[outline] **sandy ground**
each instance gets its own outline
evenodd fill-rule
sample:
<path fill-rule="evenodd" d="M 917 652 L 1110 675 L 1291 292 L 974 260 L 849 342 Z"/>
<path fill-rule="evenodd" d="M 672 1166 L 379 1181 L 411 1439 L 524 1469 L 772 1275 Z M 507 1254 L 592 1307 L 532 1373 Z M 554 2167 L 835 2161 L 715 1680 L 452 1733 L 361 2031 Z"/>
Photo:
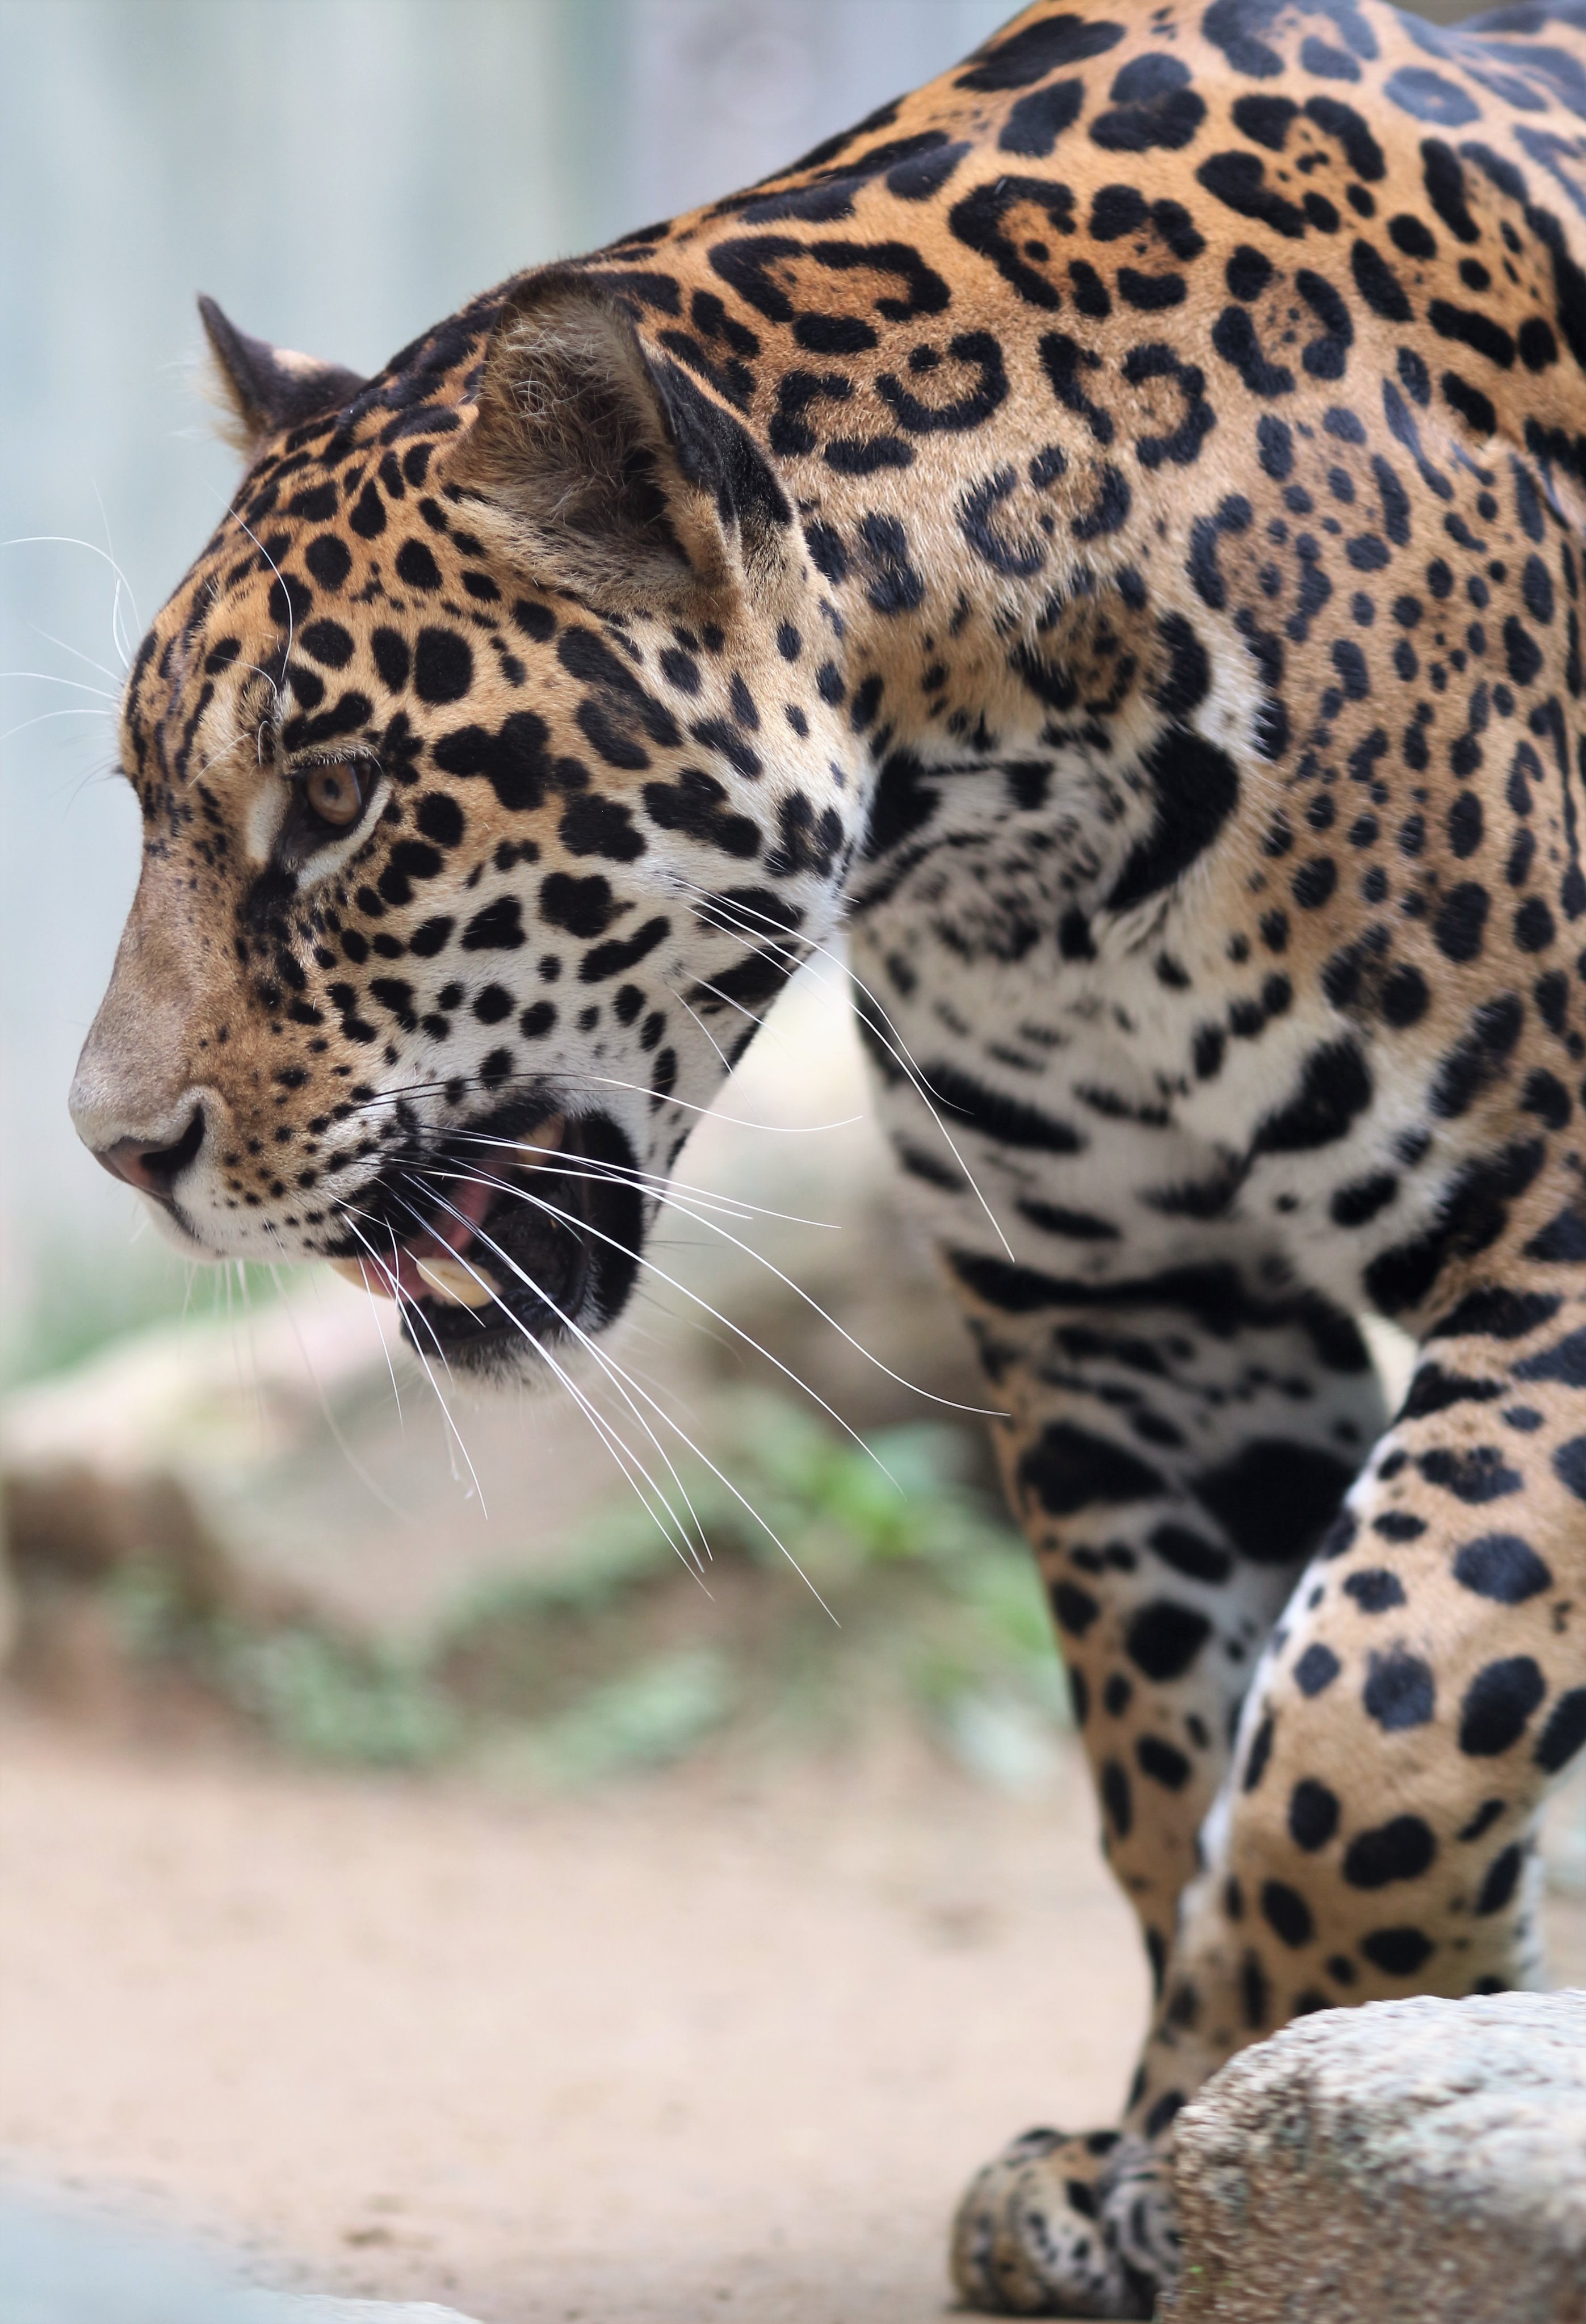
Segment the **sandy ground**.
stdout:
<path fill-rule="evenodd" d="M 944 2226 L 965 2174 L 1010 2133 L 1035 2120 L 1102 2121 L 1117 2107 L 1146 1985 L 1127 1913 L 1105 1880 L 1078 1777 L 1041 1804 L 1005 1801 L 911 1760 L 791 1774 L 738 1789 L 695 1773 L 574 1804 L 301 1777 L 226 1763 L 127 1759 L 36 1726 L 10 1727 L 0 1796 L 0 2152 L 33 2176 L 123 2191 L 157 2217 L 219 2230 L 279 2281 L 453 2302 L 493 2324 L 678 2324 L 738 2311 L 772 2324 L 917 2324 L 944 2309 Z"/>
<path fill-rule="evenodd" d="M 136 2211 L 226 2237 L 274 2282 L 454 2303 L 492 2324 L 687 2324 L 735 2313 L 778 2324 L 922 2324 L 945 2310 L 944 2226 L 965 2174 L 1010 2132 L 1044 2118 L 1079 2127 L 1112 2114 L 1128 2071 L 1146 1987 L 1130 1920 L 1101 1867 L 1078 1765 L 1043 1802 L 1011 1802 L 899 1752 L 736 1784 L 698 1770 L 576 1803 L 302 1776 L 226 1758 L 130 1757 L 50 1727 L 12 1720 L 0 1732 L 5 1774 L 0 1791 L 0 2155 L 34 2179 L 120 2194 Z M 1554 1900 L 1555 1965 L 1563 1979 L 1586 1982 L 1586 1905 Z"/>

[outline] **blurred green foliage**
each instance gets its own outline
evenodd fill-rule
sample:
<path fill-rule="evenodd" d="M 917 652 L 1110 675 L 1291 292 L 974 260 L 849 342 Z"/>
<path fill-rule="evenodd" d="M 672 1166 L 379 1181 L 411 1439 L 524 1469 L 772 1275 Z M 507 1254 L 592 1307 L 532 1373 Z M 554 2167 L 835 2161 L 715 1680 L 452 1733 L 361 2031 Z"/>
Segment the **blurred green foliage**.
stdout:
<path fill-rule="evenodd" d="M 8 1314 L 0 1334 L 0 1388 L 14 1388 L 77 1366 L 122 1338 L 188 1315 L 240 1316 L 275 1301 L 281 1286 L 267 1268 L 238 1262 L 218 1267 L 192 1265 L 149 1232 L 108 1262 L 103 1250 L 66 1240 L 47 1240 L 36 1255 L 36 1274 L 49 1294 Z"/>
<path fill-rule="evenodd" d="M 499 1780 L 566 1787 L 662 1765 L 714 1746 L 760 1754 L 834 1745 L 901 1711 L 973 1774 L 1012 1789 L 1040 1782 L 1050 1767 L 1067 1700 L 1029 1553 L 998 1509 L 964 1481 L 971 1443 L 952 1426 L 908 1427 L 853 1443 L 782 1398 L 761 1394 L 725 1399 L 713 1436 L 716 1469 L 695 1457 L 664 1480 L 674 1538 L 634 1499 L 616 1505 L 547 1563 L 475 1589 L 428 1636 L 398 1649 L 307 1623 L 265 1626 L 186 1604 L 170 1579 L 146 1567 L 115 1583 L 116 1619 L 127 1648 L 144 1664 L 179 1663 L 278 1748 L 306 1759 L 411 1768 L 471 1767 Z"/>

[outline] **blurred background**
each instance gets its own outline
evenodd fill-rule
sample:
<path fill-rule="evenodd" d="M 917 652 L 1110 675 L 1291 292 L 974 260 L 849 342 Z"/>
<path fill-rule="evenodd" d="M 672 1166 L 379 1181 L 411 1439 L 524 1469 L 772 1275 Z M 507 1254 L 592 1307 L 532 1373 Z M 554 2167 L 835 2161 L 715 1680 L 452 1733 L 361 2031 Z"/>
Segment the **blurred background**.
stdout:
<path fill-rule="evenodd" d="M 0 2157 L 241 2240 L 272 2274 L 465 2301 L 490 2318 L 687 2317 L 752 2297 L 758 2317 L 908 2318 L 936 2311 L 941 2225 L 961 2176 L 1025 2118 L 1105 2119 L 1115 2108 L 1144 1993 L 1130 1921 L 1106 1886 L 1038 1591 L 993 1490 L 960 1330 L 901 1214 L 868 1112 L 840 968 L 800 979 L 682 1163 L 691 1189 L 615 1351 L 635 1386 L 591 1392 L 650 1482 L 637 1494 L 592 1425 L 561 1400 L 442 1401 L 367 1303 L 336 1281 L 184 1268 L 74 1140 L 64 1097 L 136 876 L 136 816 L 114 767 L 114 703 L 124 662 L 235 484 L 201 394 L 195 292 L 209 291 L 244 329 L 365 370 L 487 282 L 746 183 L 954 61 L 1005 18 L 1004 0 L 0 0 L 0 1464 L 9 1549 L 0 1789 Z M 1567 1818 L 1550 1844 L 1559 1929 L 1580 1951 L 1581 1855 Z M 653 1511 L 663 1501 L 715 1559 L 691 1574 Z"/>
<path fill-rule="evenodd" d="M 199 387 L 195 293 L 208 290 L 244 329 L 368 371 L 468 294 L 526 265 L 566 255 L 748 180 L 953 60 L 1000 21 L 1000 0 L 4 0 L 0 7 L 0 397 L 5 415 L 0 494 L 0 637 L 4 685 L 0 970 L 9 1089 L 0 1157 L 6 1360 L 14 1377 L 88 1326 L 87 1308 L 157 1296 L 154 1267 L 126 1257 L 131 1214 L 75 1147 L 60 1098 L 106 973 L 135 872 L 134 813 L 114 767 L 112 703 L 122 659 L 208 531 L 235 483 L 235 457 L 215 439 Z M 82 1321 L 63 1313 L 68 1278 Z"/>
<path fill-rule="evenodd" d="M 139 1568 L 148 1646 L 179 1642 L 133 1533 L 171 1534 L 177 1508 L 201 1554 L 298 1589 L 306 1610 L 411 1640 L 461 1603 L 468 1582 L 542 1559 L 612 1521 L 634 1536 L 610 1562 L 670 1554 L 590 1425 L 530 1401 L 446 1418 L 421 1375 L 392 1380 L 371 1305 L 337 1285 L 184 1268 L 75 1142 L 63 1102 L 75 1055 L 102 990 L 137 867 L 134 806 L 114 770 L 114 700 L 124 659 L 235 485 L 235 456 L 215 439 L 203 392 L 194 292 L 210 290 L 245 329 L 366 369 L 481 285 L 749 180 L 964 53 L 1000 21 L 1000 0 L 5 0 L 0 100 L 4 473 L 0 527 L 0 986 L 6 1096 L 0 1129 L 0 1328 L 14 1563 L 32 1573 L 73 1526 L 78 1568 Z M 779 1462 L 797 1496 L 851 1490 L 845 1473 L 816 1471 L 849 1438 L 699 1304 L 707 1296 L 861 1431 L 942 1416 L 854 1354 L 730 1233 L 820 1296 L 835 1286 L 850 1314 L 902 1274 L 906 1290 L 872 1352 L 939 1392 L 978 1402 L 927 1267 L 907 1249 L 869 1126 L 839 973 L 796 991 L 728 1113 L 763 1130 L 712 1122 L 685 1175 L 831 1223 L 806 1229 L 736 1208 L 678 1220 L 657 1258 L 684 1288 L 653 1282 L 626 1359 L 694 1384 L 701 1449 Z M 984 1468 L 977 1437 L 927 1429 L 905 1445 L 921 1508 L 950 1471 Z M 348 1728 L 347 1749 L 420 1757 L 442 1732 L 414 1698 L 384 1738 Z M 252 1700 L 260 1689 L 211 1653 L 205 1677 Z M 38 1677 L 68 1650 L 29 1637 L 22 1658 Z M 694 1664 L 701 1722 L 725 1696 Z"/>

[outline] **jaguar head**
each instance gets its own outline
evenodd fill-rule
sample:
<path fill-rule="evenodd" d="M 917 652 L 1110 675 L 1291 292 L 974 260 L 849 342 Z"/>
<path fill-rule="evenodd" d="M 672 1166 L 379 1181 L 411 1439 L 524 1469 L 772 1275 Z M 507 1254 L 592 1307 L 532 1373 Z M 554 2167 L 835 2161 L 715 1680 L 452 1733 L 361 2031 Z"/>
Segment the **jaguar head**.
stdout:
<path fill-rule="evenodd" d="M 530 1343 L 595 1332 L 622 1310 L 676 1154 L 792 968 L 829 931 L 860 809 L 854 738 L 831 698 L 840 630 L 776 476 L 740 423 L 641 333 L 599 277 L 558 270 L 523 279 L 438 327 L 369 382 L 244 337 L 206 301 L 205 320 L 248 468 L 233 506 L 138 650 L 124 694 L 120 748 L 143 816 L 142 874 L 106 995 L 83 1049 L 70 1100 L 78 1130 L 100 1161 L 146 1197 L 167 1236 L 192 1259 L 336 1262 L 400 1300 L 409 1333 L 454 1364 L 537 1375 Z"/>

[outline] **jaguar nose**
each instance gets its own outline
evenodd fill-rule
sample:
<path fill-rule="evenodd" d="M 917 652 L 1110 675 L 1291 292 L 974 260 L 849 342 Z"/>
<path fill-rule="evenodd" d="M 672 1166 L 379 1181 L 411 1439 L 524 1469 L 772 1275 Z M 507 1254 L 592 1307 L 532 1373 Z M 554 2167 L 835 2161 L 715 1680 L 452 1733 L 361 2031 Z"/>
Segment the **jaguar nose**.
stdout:
<path fill-rule="evenodd" d="M 161 1147 L 136 1137 L 123 1137 L 107 1147 L 95 1150 L 95 1159 L 110 1174 L 160 1203 L 169 1203 L 176 1179 L 197 1158 L 204 1141 L 206 1127 L 203 1107 L 197 1104 L 179 1140 Z"/>

